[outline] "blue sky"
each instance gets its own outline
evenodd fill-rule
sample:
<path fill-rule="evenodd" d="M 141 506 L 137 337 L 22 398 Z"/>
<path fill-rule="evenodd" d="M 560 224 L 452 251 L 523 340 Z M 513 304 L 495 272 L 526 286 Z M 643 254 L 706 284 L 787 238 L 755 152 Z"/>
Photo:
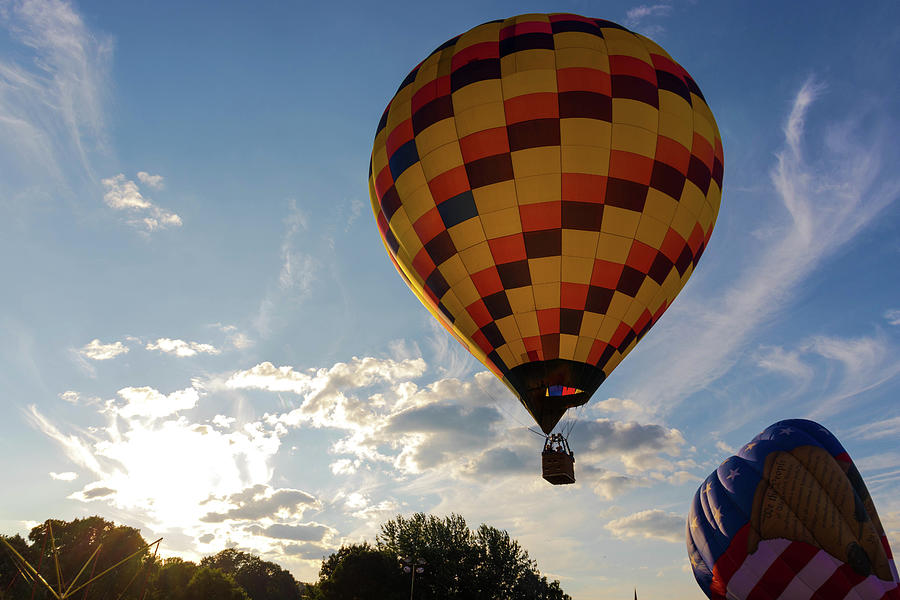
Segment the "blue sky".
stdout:
<path fill-rule="evenodd" d="M 508 530 L 576 600 L 625 597 L 636 585 L 642 597 L 695 598 L 700 593 L 690 573 L 683 541 L 684 516 L 697 485 L 720 462 L 769 423 L 794 416 L 817 419 L 834 432 L 858 463 L 892 540 L 900 537 L 900 350 L 900 178 L 896 170 L 900 7 L 891 2 L 865 5 L 701 2 L 642 4 L 622 2 L 362 3 L 127 3 L 0 0 L 0 426 L 1 532 L 25 532 L 37 521 L 97 514 L 141 529 L 146 539 L 164 536 L 163 553 L 194 558 L 234 545 L 279 562 L 304 581 L 314 579 L 322 557 L 347 542 L 373 538 L 381 522 L 402 512 L 454 513 Z M 570 440 L 578 456 L 576 486 L 551 488 L 537 475 L 540 439 L 527 431 L 528 416 L 509 393 L 438 326 L 403 284 L 383 250 L 369 207 L 366 174 L 374 131 L 384 107 L 407 72 L 441 42 L 486 20 L 528 12 L 557 11 L 608 18 L 654 38 L 694 76 L 717 118 L 726 151 L 722 207 L 709 249 L 678 300 L 584 408 Z"/>

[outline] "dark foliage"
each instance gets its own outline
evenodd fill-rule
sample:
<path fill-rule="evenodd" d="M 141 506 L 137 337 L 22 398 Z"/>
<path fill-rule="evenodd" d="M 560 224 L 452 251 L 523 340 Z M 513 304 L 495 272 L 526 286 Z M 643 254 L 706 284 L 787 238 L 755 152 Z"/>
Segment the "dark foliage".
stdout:
<path fill-rule="evenodd" d="M 200 565 L 178 558 L 154 559 L 145 548 L 136 558 L 116 567 L 73 597 L 93 599 L 137 600 L 143 596 L 147 600 L 302 600 L 301 589 L 305 587 L 283 568 L 252 555 L 234 550 L 225 550 L 214 556 L 204 558 Z M 57 549 L 63 590 L 74 588 L 140 549 L 146 543 L 137 529 L 118 525 L 95 516 L 72 521 L 50 520 L 32 529 L 26 541 L 22 536 L 2 537 L 38 571 L 56 589 L 60 589 L 48 526 L 52 524 L 53 540 Z M 40 584 L 34 586 L 19 574 L 12 554 L 3 544 L 0 548 L 0 600 L 49 600 L 51 596 Z M 102 542 L 102 547 L 94 561 L 88 563 L 89 558 Z M 88 564 L 73 587 L 72 582 L 86 563 Z"/>
<path fill-rule="evenodd" d="M 258 557 L 232 549 L 226 549 L 213 556 L 203 558 L 200 564 L 205 567 L 212 567 L 232 576 L 237 583 L 245 590 L 251 600 L 301 600 L 300 590 L 294 577 L 287 571 L 275 563 L 265 561 Z"/>
<path fill-rule="evenodd" d="M 540 574 L 535 563 L 524 549 L 504 531 L 485 525 L 471 531 L 462 516 L 454 514 L 443 519 L 419 513 L 407 518 L 400 516 L 383 524 L 374 547 L 364 544 L 343 547 L 323 561 L 314 597 L 318 600 L 365 600 L 377 598 L 408 598 L 412 574 L 402 574 L 398 557 L 425 560 L 424 572 L 415 577 L 415 599 L 421 600 L 571 600 L 556 581 L 550 581 Z M 396 584 L 398 573 L 402 583 Z"/>

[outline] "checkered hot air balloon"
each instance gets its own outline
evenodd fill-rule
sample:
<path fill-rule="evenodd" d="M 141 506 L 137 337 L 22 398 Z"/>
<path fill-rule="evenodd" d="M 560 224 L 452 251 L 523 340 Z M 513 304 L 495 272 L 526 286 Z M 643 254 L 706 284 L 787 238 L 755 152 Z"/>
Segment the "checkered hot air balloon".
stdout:
<path fill-rule="evenodd" d="M 612 22 L 569 14 L 530 14 L 485 23 L 439 46 L 404 79 L 377 127 L 368 180 L 373 210 L 385 245 L 398 271 L 419 299 L 450 332 L 513 391 L 546 434 L 550 432 L 568 408 L 583 404 L 665 311 L 691 275 L 710 238 L 720 204 L 724 153 L 715 120 L 694 79 L 657 44 Z"/>
<path fill-rule="evenodd" d="M 687 524 L 687 550 L 696 580 L 709 598 L 739 600 L 899 600 L 898 575 L 886 535 L 862 478 L 844 448 L 828 430 L 813 421 L 785 420 L 770 426 L 714 471 L 695 494 Z"/>

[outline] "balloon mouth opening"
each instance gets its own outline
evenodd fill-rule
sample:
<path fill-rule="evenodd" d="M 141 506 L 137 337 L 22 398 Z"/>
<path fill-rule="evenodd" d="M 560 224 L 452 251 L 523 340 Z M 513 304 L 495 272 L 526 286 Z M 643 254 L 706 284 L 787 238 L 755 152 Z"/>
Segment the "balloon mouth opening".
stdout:
<path fill-rule="evenodd" d="M 584 390 L 574 387 L 559 385 L 551 385 L 546 388 L 545 397 L 562 397 L 573 396 L 578 394 L 582 394 Z"/>

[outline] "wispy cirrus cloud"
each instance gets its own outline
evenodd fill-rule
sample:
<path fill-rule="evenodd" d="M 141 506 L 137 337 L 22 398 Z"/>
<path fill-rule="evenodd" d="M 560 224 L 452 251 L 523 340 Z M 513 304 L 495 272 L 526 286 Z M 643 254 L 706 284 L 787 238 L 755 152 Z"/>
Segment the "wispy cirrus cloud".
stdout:
<path fill-rule="evenodd" d="M 818 335 L 802 341 L 794 348 L 766 347 L 757 362 L 758 366 L 792 379 L 798 382 L 799 389 L 816 391 L 815 400 L 808 404 L 808 416 L 812 418 L 831 416 L 840 410 L 844 401 L 881 385 L 900 375 L 900 360 L 897 349 L 882 333 L 873 336 L 845 337 Z M 813 382 L 828 382 L 819 389 L 812 388 Z"/>
<path fill-rule="evenodd" d="M 691 394 L 713 382 L 730 370 L 758 328 L 788 306 L 798 285 L 827 259 L 851 242 L 880 213 L 900 195 L 900 181 L 881 165 L 889 143 L 882 133 L 875 132 L 865 139 L 859 139 L 861 129 L 841 122 L 828 127 L 814 160 L 805 152 L 807 112 L 824 91 L 825 86 L 809 78 L 795 97 L 784 127 L 784 144 L 770 173 L 772 188 L 784 212 L 770 224 L 771 234 L 757 244 L 759 251 L 722 292 L 700 298 L 690 286 L 674 304 L 669 316 L 660 323 L 662 333 L 642 345 L 641 360 L 649 360 L 656 365 L 652 375 L 642 379 L 632 396 L 643 405 L 671 408 Z"/>
<path fill-rule="evenodd" d="M 291 199 L 288 214 L 284 220 L 285 230 L 280 247 L 280 268 L 278 274 L 277 285 L 268 291 L 261 301 L 258 311 L 253 320 L 257 331 L 264 337 L 269 335 L 283 305 L 295 306 L 309 295 L 318 276 L 321 262 L 312 256 L 297 249 L 297 237 L 308 228 L 308 219 L 305 213 L 297 207 L 296 200 Z"/>
<path fill-rule="evenodd" d="M 179 227 L 183 224 L 181 218 L 176 214 L 155 204 L 141 193 L 140 188 L 134 181 L 127 178 L 121 173 L 109 178 L 105 178 L 100 181 L 106 190 L 103 199 L 110 208 L 127 214 L 126 221 L 131 225 L 147 233 L 172 227 Z M 141 179 L 151 182 L 151 187 L 162 187 L 162 177 L 158 175 L 153 176 L 140 172 L 145 176 Z"/>
<path fill-rule="evenodd" d="M 650 5 L 640 5 L 628 10 L 626 13 L 624 24 L 629 28 L 637 30 L 641 33 L 649 36 L 656 35 L 664 31 L 664 27 L 657 23 L 648 23 L 649 20 L 665 17 L 671 14 L 673 9 L 672 5 L 665 3 Z"/>
<path fill-rule="evenodd" d="M 110 37 L 91 31 L 71 4 L 60 0 L 16 0 L 4 3 L 0 12 L 0 26 L 9 32 L 12 40 L 36 58 L 32 62 L 19 62 L 11 58 L 0 58 L 0 176 L 1 186 L 13 189 L 45 185 L 48 180 L 62 185 L 70 176 L 90 181 L 93 177 L 90 157 L 93 151 L 105 149 L 106 143 L 105 102 L 107 94 L 113 45 Z"/>

